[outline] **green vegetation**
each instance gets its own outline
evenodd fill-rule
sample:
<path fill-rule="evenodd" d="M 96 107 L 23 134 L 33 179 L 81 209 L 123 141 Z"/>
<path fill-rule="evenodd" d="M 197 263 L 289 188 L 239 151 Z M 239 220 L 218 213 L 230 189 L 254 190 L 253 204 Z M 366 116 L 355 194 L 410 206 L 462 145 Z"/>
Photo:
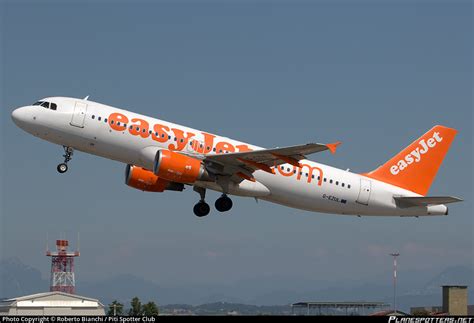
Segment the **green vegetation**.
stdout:
<path fill-rule="evenodd" d="M 123 309 L 124 308 L 123 304 L 122 304 L 116 300 L 115 300 L 108 306 L 109 308 L 107 314 L 108 315 L 112 316 L 116 315 L 120 316 L 124 314 Z"/>
<path fill-rule="evenodd" d="M 141 303 L 138 297 L 134 297 L 131 302 L 131 307 L 129 310 L 128 315 L 131 316 L 141 316 L 143 315 L 143 311 Z"/>
<path fill-rule="evenodd" d="M 143 315 L 148 316 L 152 316 L 160 314 L 157 306 L 153 301 L 149 302 L 142 307 Z"/>
<path fill-rule="evenodd" d="M 159 311 L 158 307 L 155 302 L 151 301 L 143 305 L 138 297 L 134 297 L 131 301 L 130 308 L 127 313 L 130 316 L 152 316 L 159 315 Z M 109 309 L 106 315 L 125 315 L 124 305 L 115 300 L 109 305 Z"/>

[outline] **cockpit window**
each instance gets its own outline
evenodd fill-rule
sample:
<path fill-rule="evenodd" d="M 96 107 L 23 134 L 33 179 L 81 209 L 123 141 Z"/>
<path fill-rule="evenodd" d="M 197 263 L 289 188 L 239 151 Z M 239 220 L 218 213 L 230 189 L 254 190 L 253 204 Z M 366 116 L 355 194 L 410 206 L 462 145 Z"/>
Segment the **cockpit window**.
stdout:
<path fill-rule="evenodd" d="M 38 101 L 33 104 L 33 106 L 41 106 L 45 108 L 53 110 L 57 110 L 57 104 L 49 102 L 43 101 Z"/>

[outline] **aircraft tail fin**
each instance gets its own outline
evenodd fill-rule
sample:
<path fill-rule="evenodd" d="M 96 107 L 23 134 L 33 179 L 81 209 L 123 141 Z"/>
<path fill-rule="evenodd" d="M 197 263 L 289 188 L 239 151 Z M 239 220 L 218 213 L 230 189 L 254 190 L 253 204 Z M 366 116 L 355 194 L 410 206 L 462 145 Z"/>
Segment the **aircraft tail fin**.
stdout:
<path fill-rule="evenodd" d="M 403 188 L 424 196 L 428 193 L 430 187 L 445 156 L 458 130 L 443 126 L 437 125 L 413 142 L 403 150 L 377 169 L 362 175 L 378 180 Z"/>

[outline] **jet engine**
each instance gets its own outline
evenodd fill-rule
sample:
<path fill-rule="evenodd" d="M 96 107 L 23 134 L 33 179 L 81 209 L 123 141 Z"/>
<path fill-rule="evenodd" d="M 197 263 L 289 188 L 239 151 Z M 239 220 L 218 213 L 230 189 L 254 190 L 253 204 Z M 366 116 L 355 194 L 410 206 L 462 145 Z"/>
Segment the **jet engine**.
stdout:
<path fill-rule="evenodd" d="M 125 183 L 129 186 L 143 191 L 152 192 L 162 192 L 166 190 L 181 191 L 184 189 L 184 185 L 181 183 L 172 182 L 165 179 L 161 178 L 150 171 L 140 167 L 132 165 L 127 165 L 125 175 Z"/>
<path fill-rule="evenodd" d="M 181 183 L 193 183 L 199 180 L 204 181 L 208 181 L 212 180 L 209 174 L 205 168 L 201 160 L 197 159 L 167 150 L 160 150 L 156 153 L 153 171 L 155 175 L 166 180 Z"/>

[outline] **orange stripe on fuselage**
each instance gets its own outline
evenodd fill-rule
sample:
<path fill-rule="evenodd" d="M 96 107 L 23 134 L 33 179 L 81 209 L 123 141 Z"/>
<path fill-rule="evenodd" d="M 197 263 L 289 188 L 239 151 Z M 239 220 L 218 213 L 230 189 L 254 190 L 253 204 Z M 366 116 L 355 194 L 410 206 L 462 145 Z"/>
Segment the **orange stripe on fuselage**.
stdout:
<path fill-rule="evenodd" d="M 174 141 L 168 145 L 168 149 L 174 151 L 181 151 L 192 141 L 192 149 L 198 153 L 204 154 L 208 154 L 212 152 L 215 147 L 215 154 L 222 154 L 228 152 L 239 152 L 254 151 L 248 145 L 244 144 L 234 145 L 226 141 L 219 141 L 216 136 L 205 132 L 201 132 L 205 142 L 195 139 L 196 134 L 192 132 L 182 130 L 178 128 L 172 128 L 158 123 L 151 126 L 149 122 L 140 118 L 133 118 L 131 119 L 124 114 L 117 112 L 109 114 L 108 123 L 112 130 L 121 132 L 127 130 L 132 136 L 138 136 L 144 139 L 148 138 L 150 134 L 149 130 L 152 129 L 151 138 L 153 140 L 162 143 Z M 317 185 L 322 187 L 323 175 L 323 171 L 321 168 L 301 163 L 295 160 L 278 155 L 278 157 L 287 162 L 291 161 L 292 167 L 289 173 L 277 166 L 266 168 L 264 164 L 257 163 L 259 167 L 265 171 L 276 174 L 275 169 L 277 169 L 279 174 L 285 177 L 290 177 L 295 175 L 296 180 L 301 180 L 304 167 L 308 168 L 308 176 L 307 183 L 311 183 L 313 172 L 317 171 L 319 175 Z M 252 161 L 245 160 L 246 164 Z M 295 163 L 299 163 L 298 168 Z"/>

